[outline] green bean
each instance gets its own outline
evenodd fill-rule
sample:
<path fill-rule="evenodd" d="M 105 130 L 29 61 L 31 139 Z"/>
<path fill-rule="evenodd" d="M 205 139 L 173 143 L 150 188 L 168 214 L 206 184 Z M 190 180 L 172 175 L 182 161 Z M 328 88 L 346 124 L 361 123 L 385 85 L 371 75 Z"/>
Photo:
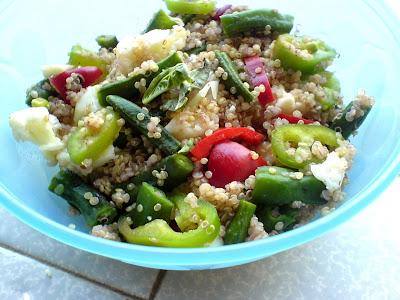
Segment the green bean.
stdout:
<path fill-rule="evenodd" d="M 224 87 L 232 93 L 243 97 L 246 102 L 251 102 L 255 97 L 243 83 L 240 78 L 236 68 L 233 63 L 229 57 L 225 52 L 221 52 L 216 49 L 215 54 L 219 62 L 219 66 L 226 72 L 228 76 L 225 80 L 222 75 L 221 82 L 226 86 Z"/>
<path fill-rule="evenodd" d="M 276 216 L 274 215 L 272 207 L 268 206 L 264 207 L 259 205 L 255 213 L 259 221 L 263 223 L 265 231 L 268 232 L 275 230 L 279 232 L 287 231 L 292 229 L 294 225 L 298 222 L 295 217 L 298 213 L 298 209 L 291 208 L 288 204 L 283 206 L 279 207 L 279 214 Z M 277 225 L 280 221 L 281 226 Z"/>
<path fill-rule="evenodd" d="M 238 208 L 234 217 L 229 224 L 225 234 L 224 244 L 227 245 L 232 244 L 243 243 L 248 235 L 248 230 L 250 226 L 250 222 L 256 209 L 256 205 L 244 200 L 240 200 Z"/>
<path fill-rule="evenodd" d="M 149 137 L 149 141 L 167 155 L 170 155 L 178 151 L 181 147 L 181 143 L 170 133 L 160 124 L 155 124 L 151 122 L 151 117 L 149 113 L 130 101 L 118 96 L 111 95 L 106 98 L 107 102 L 116 109 L 129 125 L 140 132 L 143 136 Z M 149 125 L 155 127 L 154 134 L 151 130 L 150 132 L 148 128 Z M 149 136 L 150 133 L 153 133 L 153 136 Z"/>
<path fill-rule="evenodd" d="M 189 56 L 193 54 L 197 55 L 198 54 L 204 51 L 206 51 L 207 48 L 206 44 L 203 44 L 201 47 L 193 48 L 189 50 L 186 51 L 186 52 Z"/>
<path fill-rule="evenodd" d="M 184 14 L 181 18 L 182 21 L 185 25 L 190 22 L 193 18 L 194 16 L 195 18 L 195 14 Z"/>
<path fill-rule="evenodd" d="M 93 187 L 85 182 L 77 175 L 66 169 L 61 169 L 52 179 L 49 186 L 49 190 L 64 198 L 69 204 L 79 210 L 85 219 L 88 226 L 92 227 L 100 223 L 105 224 L 112 223 L 117 214 L 116 208 L 111 207 L 105 196 L 100 193 Z M 94 201 L 94 204 L 91 204 L 90 201 Z"/>
<path fill-rule="evenodd" d="M 265 31 L 267 26 L 271 26 L 269 31 L 277 31 L 281 33 L 289 33 L 293 27 L 294 16 L 281 14 L 275 10 L 271 9 L 258 9 L 254 10 L 243 11 L 238 13 L 232 14 L 225 14 L 220 17 L 222 26 L 224 30 L 225 34 L 228 38 L 238 34 L 241 34 L 247 32 L 252 32 Z"/>
<path fill-rule="evenodd" d="M 330 128 L 341 133 L 344 139 L 348 139 L 355 131 L 357 131 L 366 118 L 372 107 L 372 104 L 367 104 L 362 106 L 358 108 L 355 107 L 353 101 L 351 101 L 344 110 L 340 113 L 338 118 L 334 119 L 330 126 Z M 352 110 L 357 111 L 361 111 L 350 121 L 347 120 L 347 115 Z"/>
<path fill-rule="evenodd" d="M 54 97 L 58 95 L 58 94 L 54 87 L 50 84 L 49 79 L 44 79 L 33 85 L 30 89 L 28 89 L 26 97 L 26 103 L 27 105 L 32 106 L 32 100 L 36 98 L 42 98 L 48 100 L 49 97 L 52 96 Z"/>
<path fill-rule="evenodd" d="M 189 158 L 182 154 L 177 153 L 177 154 L 172 155 L 165 158 L 150 170 L 139 174 L 125 182 L 112 186 L 112 192 L 119 188 L 123 190 L 130 195 L 131 200 L 129 204 L 135 202 L 138 195 L 140 184 L 144 182 L 156 187 L 165 192 L 169 192 L 187 180 L 187 177 L 193 172 L 193 163 Z M 157 178 L 157 174 L 161 174 L 162 170 L 166 178 L 161 180 Z"/>

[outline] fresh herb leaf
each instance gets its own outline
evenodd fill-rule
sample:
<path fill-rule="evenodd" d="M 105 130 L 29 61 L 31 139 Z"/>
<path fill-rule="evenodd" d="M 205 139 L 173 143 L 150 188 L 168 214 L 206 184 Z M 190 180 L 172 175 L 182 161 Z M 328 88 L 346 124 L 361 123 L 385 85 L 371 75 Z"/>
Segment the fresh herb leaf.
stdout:
<path fill-rule="evenodd" d="M 147 104 L 158 96 L 167 91 L 180 85 L 184 82 L 188 80 L 192 81 L 190 77 L 190 73 L 188 68 L 184 63 L 180 63 L 163 71 L 153 79 L 146 91 L 143 97 L 142 102 L 143 104 Z"/>
<path fill-rule="evenodd" d="M 205 84 L 209 76 L 210 69 L 210 65 L 208 60 L 204 60 L 204 65 L 202 68 L 196 69 L 190 72 L 190 77 L 192 80 L 192 85 L 193 85 L 192 89 L 201 89 Z"/>
<path fill-rule="evenodd" d="M 210 66 L 209 62 L 206 59 L 203 67 L 189 72 L 190 81 L 185 81 L 180 84 L 179 97 L 174 99 L 170 99 L 160 107 L 164 110 L 175 111 L 185 106 L 188 100 L 187 96 L 191 91 L 195 89 L 199 89 L 203 88 L 209 76 Z"/>
<path fill-rule="evenodd" d="M 185 96 L 191 91 L 192 85 L 187 80 L 180 85 L 179 93 L 179 97 L 177 98 L 168 100 L 168 101 L 160 107 L 164 110 L 175 111 L 179 109 L 185 105 L 189 99 Z"/>

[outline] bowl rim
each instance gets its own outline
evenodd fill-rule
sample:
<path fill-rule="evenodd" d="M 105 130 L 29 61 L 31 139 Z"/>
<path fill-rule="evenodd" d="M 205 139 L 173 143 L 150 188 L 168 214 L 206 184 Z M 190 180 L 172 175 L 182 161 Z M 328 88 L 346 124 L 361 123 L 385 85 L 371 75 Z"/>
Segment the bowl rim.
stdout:
<path fill-rule="evenodd" d="M 394 149 L 379 173 L 375 175 L 367 186 L 333 212 L 308 224 L 287 232 L 261 240 L 241 244 L 202 248 L 166 248 L 137 245 L 112 241 L 96 237 L 84 232 L 77 231 L 41 215 L 23 203 L 0 182 L 0 204 L 22 221 L 40 232 L 70 246 L 104 256 L 124 261 L 132 264 L 156 268 L 171 269 L 216 268 L 237 265 L 263 258 L 276 253 L 293 247 L 311 240 L 337 227 L 347 221 L 374 201 L 392 182 L 400 172 L 400 142 Z M 400 22 L 392 11 L 383 3 L 376 0 L 362 0 L 381 20 L 390 32 L 400 49 Z M 247 249 L 254 249 L 241 257 L 231 256 L 230 253 L 237 254 L 238 249 L 242 255 Z M 179 260 L 173 259 L 170 263 L 165 257 L 172 257 L 179 254 L 183 258 Z M 147 259 L 153 254 L 158 254 L 151 262 Z M 219 255 L 220 260 L 215 264 L 215 255 Z M 255 250 L 263 248 L 262 253 Z"/>

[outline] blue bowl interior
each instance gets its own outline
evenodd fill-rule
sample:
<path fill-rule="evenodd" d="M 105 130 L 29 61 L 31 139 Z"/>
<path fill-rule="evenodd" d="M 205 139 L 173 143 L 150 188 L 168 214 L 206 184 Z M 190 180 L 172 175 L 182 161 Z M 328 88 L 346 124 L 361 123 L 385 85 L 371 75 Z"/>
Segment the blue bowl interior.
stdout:
<path fill-rule="evenodd" d="M 351 139 L 358 149 L 354 166 L 349 173 L 351 184 L 344 189 L 348 194 L 347 200 L 334 212 L 303 227 L 281 235 L 255 242 L 223 247 L 199 249 L 165 249 L 117 243 L 90 236 L 83 218 L 69 215 L 67 202 L 47 191 L 50 179 L 59 169 L 47 167 L 37 147 L 28 143 L 16 144 L 8 124 L 8 117 L 13 111 L 25 108 L 24 100 L 26 88 L 41 79 L 39 66 L 45 64 L 61 64 L 67 62 L 67 53 L 74 44 L 78 43 L 93 50 L 98 49 L 94 39 L 98 34 L 117 34 L 120 38 L 129 33 L 136 34 L 143 29 L 153 13 L 162 5 L 162 1 L 151 1 L 151 5 L 139 7 L 119 0 L 113 2 L 114 7 L 129 7 L 111 11 L 91 1 L 70 1 L 66 4 L 49 4 L 45 1 L 5 1 L 0 7 L 0 34 L 6 47 L 0 49 L 0 82 L 2 94 L 0 117 L 0 143 L 4 149 L 0 159 L 0 200 L 2 205 L 22 220 L 43 233 L 78 248 L 138 265 L 166 269 L 196 269 L 219 268 L 241 264 L 259 259 L 308 241 L 328 231 L 352 217 L 370 203 L 384 190 L 400 171 L 399 152 L 400 123 L 397 87 L 398 81 L 397 74 L 400 64 L 399 23 L 378 1 L 336 1 L 327 3 L 315 0 L 307 1 L 307 7 L 300 1 L 283 1 L 277 2 L 251 1 L 252 8 L 273 6 L 282 12 L 293 14 L 300 33 L 318 37 L 335 47 L 340 56 L 331 68 L 341 81 L 345 102 L 349 102 L 361 87 L 376 98 L 376 104 L 357 136 Z M 241 1 L 219 1 L 218 5 L 229 3 L 239 4 Z M 75 231 L 67 226 L 72 223 L 77 226 Z"/>

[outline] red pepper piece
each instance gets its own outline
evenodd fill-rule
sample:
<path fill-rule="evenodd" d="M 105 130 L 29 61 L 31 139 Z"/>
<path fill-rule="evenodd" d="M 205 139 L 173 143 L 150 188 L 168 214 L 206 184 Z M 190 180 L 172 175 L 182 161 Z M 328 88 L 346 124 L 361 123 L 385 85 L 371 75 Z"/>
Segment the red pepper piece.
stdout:
<path fill-rule="evenodd" d="M 223 128 L 216 131 L 210 136 L 204 138 L 190 151 L 193 156 L 200 160 L 201 158 L 208 157 L 211 151 L 215 144 L 221 141 L 239 138 L 244 141 L 252 144 L 256 145 L 260 143 L 263 137 L 263 135 L 253 130 L 247 128 L 241 127 L 235 128 Z"/>
<path fill-rule="evenodd" d="M 92 66 L 88 66 L 86 67 L 82 67 L 74 69 L 68 70 L 54 77 L 50 78 L 50 84 L 54 87 L 64 100 L 65 102 L 70 103 L 67 99 L 67 93 L 66 82 L 67 78 L 73 74 L 71 73 L 79 74 L 80 76 L 82 88 L 85 88 L 93 84 L 103 73 L 99 68 Z"/>
<path fill-rule="evenodd" d="M 227 4 L 223 6 L 218 9 L 215 15 L 216 16 L 211 17 L 212 21 L 213 20 L 219 21 L 221 16 L 229 9 L 233 6 L 231 4 Z"/>
<path fill-rule="evenodd" d="M 253 160 L 251 151 L 247 148 L 240 144 L 232 141 L 223 141 L 214 146 L 210 154 L 208 164 L 208 170 L 212 172 L 212 176 L 209 180 L 210 184 L 218 188 L 221 188 L 233 181 L 245 181 L 250 175 L 254 175 L 255 171 L 258 167 L 266 165 L 266 161 L 259 157 Z"/>
<path fill-rule="evenodd" d="M 305 124 L 312 124 L 315 122 L 303 118 L 299 118 L 294 116 L 280 113 L 278 116 L 279 117 L 282 119 L 286 119 L 290 124 L 298 124 L 298 123 L 301 119 L 304 123 Z"/>
<path fill-rule="evenodd" d="M 255 56 L 245 58 L 245 63 L 252 80 L 254 87 L 260 86 L 261 84 L 265 86 L 265 91 L 259 94 L 258 99 L 261 105 L 265 105 L 271 102 L 275 101 L 265 70 L 264 66 L 259 56 L 255 54 Z"/>

